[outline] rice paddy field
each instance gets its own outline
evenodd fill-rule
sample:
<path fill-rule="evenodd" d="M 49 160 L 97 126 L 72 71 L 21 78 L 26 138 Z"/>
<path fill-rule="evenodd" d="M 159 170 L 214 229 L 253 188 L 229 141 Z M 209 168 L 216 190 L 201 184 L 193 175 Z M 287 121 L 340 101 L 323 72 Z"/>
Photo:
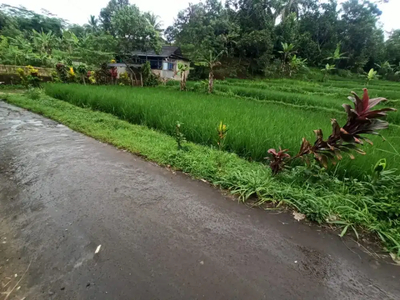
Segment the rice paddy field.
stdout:
<path fill-rule="evenodd" d="M 314 138 L 313 130 L 321 128 L 327 138 L 331 132 L 330 122 L 333 117 L 343 126 L 347 116 L 341 106 L 344 103 L 352 104 L 347 98 L 352 90 L 361 95 L 366 83 L 361 81 L 333 80 L 326 82 L 310 82 L 286 79 L 253 81 L 232 79 L 215 82 L 215 95 L 208 95 L 198 90 L 201 83 L 189 82 L 187 86 L 195 92 L 180 92 L 176 82 L 169 83 L 167 87 L 149 88 L 137 88 L 114 86 L 91 86 L 56 84 L 47 84 L 44 89 L 49 96 L 83 107 L 110 113 L 131 123 L 143 125 L 171 135 L 175 135 L 175 126 L 177 121 L 182 123 L 181 129 L 187 140 L 198 144 L 217 147 L 217 126 L 221 121 L 229 127 L 225 145 L 225 151 L 233 152 L 248 160 L 261 161 L 267 156 L 268 149 L 281 147 L 290 149 L 291 154 L 297 153 L 303 136 L 313 142 Z M 341 176 L 360 178 L 371 173 L 372 168 L 380 159 L 385 158 L 390 169 L 397 169 L 400 161 L 400 113 L 394 111 L 388 115 L 389 129 L 382 131 L 382 136 L 372 136 L 373 146 L 367 145 L 363 146 L 366 156 L 356 154 L 356 160 L 345 158 L 335 167 L 330 170 Z M 400 108 L 400 83 L 376 81 L 369 84 L 370 97 L 384 97 L 389 100 L 381 106 Z"/>

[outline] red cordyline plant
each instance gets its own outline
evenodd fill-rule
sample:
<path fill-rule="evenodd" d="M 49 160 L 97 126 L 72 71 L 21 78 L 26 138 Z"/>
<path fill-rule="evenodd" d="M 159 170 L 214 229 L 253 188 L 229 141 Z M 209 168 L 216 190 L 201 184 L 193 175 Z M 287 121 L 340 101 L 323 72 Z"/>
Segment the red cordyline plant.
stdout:
<path fill-rule="evenodd" d="M 326 141 L 323 138 L 323 133 L 321 129 L 314 131 L 317 138 L 313 146 L 304 137 L 299 152 L 294 158 L 305 158 L 308 163 L 309 161 L 308 155 L 313 155 L 316 160 L 327 169 L 329 160 L 334 164 L 342 158 L 342 153 L 347 153 L 351 159 L 355 159 L 351 152 L 353 150 L 361 154 L 366 153 L 358 147 L 364 143 L 374 144 L 363 134 L 379 134 L 377 131 L 388 128 L 389 122 L 379 119 L 386 116 L 388 111 L 397 111 L 393 108 L 385 108 L 377 110 L 370 110 L 376 105 L 388 99 L 380 98 L 369 99 L 367 88 L 365 89 L 361 100 L 355 92 L 351 92 L 354 96 L 349 98 L 354 104 L 354 110 L 349 104 L 342 104 L 347 114 L 347 123 L 341 128 L 336 119 L 331 119 L 332 128 L 332 132 Z M 283 170 L 284 166 L 289 158 L 288 156 L 283 156 L 282 151 L 277 151 L 271 148 L 268 152 L 272 157 L 270 165 L 274 174 L 276 174 Z"/>
<path fill-rule="evenodd" d="M 118 76 L 118 71 L 116 67 L 111 67 L 109 71 L 110 73 L 110 75 L 112 79 L 116 79 Z"/>
<path fill-rule="evenodd" d="M 270 166 L 274 175 L 277 174 L 284 169 L 286 161 L 291 157 L 288 153 L 285 153 L 289 150 L 287 149 L 282 150 L 280 147 L 278 152 L 274 149 L 269 149 L 267 153 L 272 155 L 272 158 L 265 158 L 270 160 Z"/>

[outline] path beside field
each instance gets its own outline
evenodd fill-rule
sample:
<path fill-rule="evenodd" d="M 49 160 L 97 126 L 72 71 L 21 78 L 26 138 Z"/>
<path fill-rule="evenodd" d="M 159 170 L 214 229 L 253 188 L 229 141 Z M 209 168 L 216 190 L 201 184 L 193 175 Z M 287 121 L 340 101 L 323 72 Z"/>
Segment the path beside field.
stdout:
<path fill-rule="evenodd" d="M 172 172 L 71 130 L 62 125 L 0 101 L 0 292 L 9 292 L 9 299 L 118 299 L 330 299 L 400 299 L 400 267 L 367 256 L 355 243 L 348 240 L 343 242 L 334 234 L 316 227 L 297 222 L 289 213 L 271 213 L 247 207 L 221 195 L 218 191 L 206 184 Z M 0 295 L 0 300 L 8 295 Z"/>

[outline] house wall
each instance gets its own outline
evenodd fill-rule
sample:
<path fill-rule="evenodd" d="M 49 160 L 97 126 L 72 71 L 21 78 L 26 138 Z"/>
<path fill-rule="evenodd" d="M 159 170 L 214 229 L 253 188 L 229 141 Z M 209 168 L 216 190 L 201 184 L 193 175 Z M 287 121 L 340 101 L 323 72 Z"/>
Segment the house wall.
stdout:
<path fill-rule="evenodd" d="M 127 71 L 127 70 L 126 66 L 119 66 L 115 67 L 117 68 L 117 78 L 120 78 L 120 75 L 126 72 L 130 73 Z"/>
<path fill-rule="evenodd" d="M 154 74 L 165 80 L 181 80 L 181 77 L 178 73 L 177 75 L 178 68 L 178 64 L 182 63 L 185 64 L 189 64 L 189 62 L 181 60 L 164 60 L 163 63 L 166 62 L 175 64 L 174 65 L 173 70 L 164 70 L 152 69 L 153 74 Z M 187 71 L 186 72 L 186 78 L 187 78 L 189 74 L 189 70 Z"/>
<path fill-rule="evenodd" d="M 166 80 L 176 80 L 181 81 L 181 77 L 178 73 L 177 75 L 178 68 L 178 64 L 182 63 L 183 64 L 189 64 L 189 62 L 182 60 L 173 60 L 169 59 L 167 60 L 163 60 L 162 63 L 162 67 L 164 63 L 173 63 L 173 69 L 171 70 L 155 69 L 151 69 L 152 73 L 160 77 L 161 79 Z M 124 65 L 120 65 L 122 66 L 116 66 L 118 75 L 117 79 L 118 77 L 119 79 L 120 75 L 126 72 L 130 73 L 130 70 Z M 186 78 L 187 78 L 189 74 L 189 70 L 187 71 L 186 72 Z"/>

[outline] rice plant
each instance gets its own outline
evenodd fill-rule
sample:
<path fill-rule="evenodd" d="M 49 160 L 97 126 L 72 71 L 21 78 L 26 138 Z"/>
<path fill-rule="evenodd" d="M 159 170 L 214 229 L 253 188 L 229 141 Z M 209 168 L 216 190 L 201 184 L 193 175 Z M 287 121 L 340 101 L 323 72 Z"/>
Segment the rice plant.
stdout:
<path fill-rule="evenodd" d="M 345 113 L 336 111 L 326 111 L 313 107 L 293 107 L 277 103 L 265 103 L 228 97 L 195 93 L 182 93 L 172 90 L 148 88 L 135 88 L 112 86 L 89 86 L 75 85 L 49 84 L 45 86 L 46 94 L 82 107 L 87 107 L 112 114 L 131 123 L 144 125 L 174 136 L 176 129 L 176 119 L 185 124 L 181 131 L 188 141 L 211 146 L 215 145 L 215 129 L 222 119 L 229 127 L 229 133 L 224 141 L 224 149 L 250 160 L 263 161 L 268 149 L 284 146 L 292 150 L 291 156 L 299 149 L 301 138 L 308 133 L 305 138 L 312 138 L 314 128 L 320 128 L 324 131 L 330 131 L 330 118 L 335 118 L 342 123 L 345 119 Z M 399 149 L 399 128 L 393 127 L 385 132 L 386 141 L 379 137 L 374 137 L 374 147 L 364 146 L 367 155 L 359 158 L 355 161 L 342 160 L 338 167 L 340 172 L 344 174 L 358 176 L 370 171 L 373 165 L 381 158 L 386 158 L 390 166 L 394 167 L 398 164 L 400 157 L 396 149 Z"/>

